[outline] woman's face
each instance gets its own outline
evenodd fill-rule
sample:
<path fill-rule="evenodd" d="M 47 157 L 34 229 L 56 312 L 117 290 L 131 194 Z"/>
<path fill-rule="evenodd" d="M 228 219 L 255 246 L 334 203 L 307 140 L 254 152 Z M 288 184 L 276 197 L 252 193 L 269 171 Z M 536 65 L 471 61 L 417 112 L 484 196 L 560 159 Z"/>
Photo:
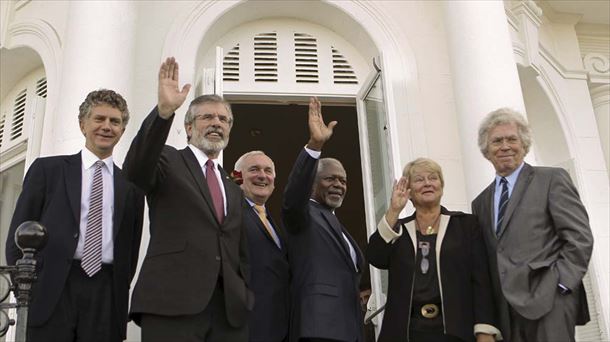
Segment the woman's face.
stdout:
<path fill-rule="evenodd" d="M 443 192 L 443 188 L 441 184 L 440 176 L 436 172 L 432 172 L 419 168 L 415 168 L 410 178 L 409 186 L 411 190 L 411 200 L 415 206 L 424 206 L 426 207 L 439 205 Z"/>

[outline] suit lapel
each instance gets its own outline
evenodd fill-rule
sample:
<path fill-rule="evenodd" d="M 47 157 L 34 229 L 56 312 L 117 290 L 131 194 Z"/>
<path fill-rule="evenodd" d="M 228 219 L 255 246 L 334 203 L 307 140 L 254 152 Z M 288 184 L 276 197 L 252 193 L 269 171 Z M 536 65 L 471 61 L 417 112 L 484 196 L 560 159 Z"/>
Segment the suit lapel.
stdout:
<path fill-rule="evenodd" d="M 77 227 L 80 225 L 80 211 L 81 201 L 82 179 L 82 162 L 81 153 L 79 152 L 78 154 L 72 155 L 67 158 L 67 162 L 64 183 L 65 183 L 70 205 Z"/>
<path fill-rule="evenodd" d="M 533 168 L 527 164 L 525 164 L 521 171 L 519 175 L 508 202 L 507 208 L 504 217 L 500 230 L 498 234 L 498 239 L 502 236 L 507 226 L 510 221 L 511 217 L 522 198 L 533 176 Z"/>
<path fill-rule="evenodd" d="M 349 252 L 349 248 L 342 235 L 342 227 L 338 219 L 333 213 L 328 210 L 320 209 L 320 212 L 327 224 L 323 225 L 324 229 L 328 232 L 333 240 L 337 245 L 337 247 L 341 250 L 346 262 L 353 268 L 354 266 Z"/>
<path fill-rule="evenodd" d="M 116 237 L 120 228 L 127 195 L 128 188 L 128 184 L 121 174 L 121 169 L 114 165 L 113 175 L 114 181 L 114 200 L 113 223 L 113 236 Z"/>
<path fill-rule="evenodd" d="M 219 167 L 223 187 L 224 187 L 226 198 L 226 215 L 223 223 L 227 224 L 226 223 L 234 217 L 239 217 L 239 215 L 235 215 L 234 213 L 237 209 L 241 207 L 241 204 L 244 199 L 243 198 L 241 189 L 232 181 L 226 172 L 222 167 Z M 210 195 L 210 201 L 209 203 L 213 206 Z M 206 185 L 206 191 L 207 189 L 207 183 Z"/>
<path fill-rule="evenodd" d="M 192 151 L 188 147 L 180 151 L 183 158 L 188 169 L 191 174 L 193 181 L 197 186 L 201 193 L 212 215 L 217 221 L 213 204 L 213 201 L 209 192 L 203 171 L 196 158 Z"/>
<path fill-rule="evenodd" d="M 244 199 L 245 204 L 244 209 L 246 213 L 255 224 L 258 230 L 274 247 L 279 249 L 275 242 L 266 229 L 263 224 L 258 215 L 249 203 Z M 272 221 L 267 213 L 267 217 L 270 222 Z M 275 229 L 275 224 L 271 223 L 274 227 Z M 282 242 L 280 238 L 280 241 L 283 245 L 283 240 Z M 277 234 L 277 229 L 276 232 Z M 279 238 L 279 233 L 278 236 Z"/>

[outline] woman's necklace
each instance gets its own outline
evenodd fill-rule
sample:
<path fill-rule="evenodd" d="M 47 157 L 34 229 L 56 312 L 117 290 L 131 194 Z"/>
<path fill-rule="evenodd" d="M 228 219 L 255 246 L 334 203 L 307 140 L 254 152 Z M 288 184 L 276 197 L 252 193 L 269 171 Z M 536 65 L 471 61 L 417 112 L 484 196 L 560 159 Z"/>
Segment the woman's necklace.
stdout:
<path fill-rule="evenodd" d="M 418 230 L 424 235 L 430 235 L 435 233 L 437 224 L 440 218 L 440 212 L 439 214 L 431 225 L 428 225 L 424 231 L 421 229 L 418 221 L 416 217 L 416 223 L 415 221 Z"/>

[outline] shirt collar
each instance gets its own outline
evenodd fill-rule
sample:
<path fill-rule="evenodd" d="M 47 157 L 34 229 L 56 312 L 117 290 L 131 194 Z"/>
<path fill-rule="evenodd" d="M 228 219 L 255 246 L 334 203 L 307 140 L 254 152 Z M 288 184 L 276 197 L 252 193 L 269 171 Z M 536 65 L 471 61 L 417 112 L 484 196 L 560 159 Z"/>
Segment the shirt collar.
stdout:
<path fill-rule="evenodd" d="M 507 181 L 510 186 L 514 186 L 522 169 L 524 165 L 523 161 L 518 168 L 509 175 L 504 177 Z M 498 175 L 496 175 L 496 186 L 500 186 L 500 182 L 502 178 L 502 176 Z"/>
<path fill-rule="evenodd" d="M 191 150 L 195 156 L 201 168 L 204 168 L 208 160 L 210 160 L 206 154 L 198 148 L 191 144 L 187 145 Z M 219 164 L 217 159 L 211 159 L 214 164 L 216 169 L 218 169 Z"/>
<path fill-rule="evenodd" d="M 85 147 L 81 152 L 82 165 L 86 171 L 94 165 L 96 161 L 101 160 L 95 154 Z M 107 170 L 109 171 L 110 175 L 113 175 L 114 167 L 112 155 L 102 160 L 106 166 Z"/>
<path fill-rule="evenodd" d="M 248 198 L 246 197 L 244 197 L 249 204 L 251 208 L 252 207 L 257 204 Z M 266 208 L 264 204 L 261 206 L 264 208 Z"/>

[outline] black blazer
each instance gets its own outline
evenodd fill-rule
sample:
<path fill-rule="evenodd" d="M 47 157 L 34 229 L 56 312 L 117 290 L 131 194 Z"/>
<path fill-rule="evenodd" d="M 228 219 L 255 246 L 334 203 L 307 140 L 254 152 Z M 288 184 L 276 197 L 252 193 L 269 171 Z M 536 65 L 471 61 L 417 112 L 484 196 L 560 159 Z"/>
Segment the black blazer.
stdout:
<path fill-rule="evenodd" d="M 219 275 L 223 278 L 226 310 L 229 323 L 235 327 L 243 326 L 253 305 L 253 296 L 246 284 L 249 274 L 247 259 L 247 245 L 242 218 L 243 195 L 240 188 L 230 180 L 225 171 L 220 168 L 227 201 L 227 215 L 221 225 L 214 214 L 213 204 L 202 169 L 190 148 L 179 150 L 165 144 L 173 119 L 165 120 L 159 117 L 156 106 L 145 120 L 130 147 L 123 166 L 127 177 L 146 192 L 150 222 L 150 243 L 133 293 L 131 312 L 133 318 L 138 322 L 139 313 L 146 313 L 171 316 L 197 314 L 205 309 L 217 285 Z"/>
<path fill-rule="evenodd" d="M 290 174 L 284 194 L 282 210 L 283 223 L 288 235 L 290 268 L 293 276 L 291 283 L 292 300 L 291 309 L 290 340 L 297 341 L 301 337 L 325 338 L 343 341 L 362 341 L 363 321 L 359 298 L 359 285 L 363 263 L 363 256 L 357 244 L 328 207 L 309 200 L 317 168 L 317 159 L 311 158 L 306 151 L 302 149 Z M 347 237 L 357 254 L 357 270 L 355 267 L 341 233 Z"/>
<path fill-rule="evenodd" d="M 244 224 L 246 228 L 250 259 L 251 275 L 251 288 L 255 296 L 255 304 L 249 320 L 249 341 L 254 342 L 271 342 L 287 340 L 289 323 L 289 293 L 290 275 L 287 254 L 288 247 L 282 233 L 268 213 L 267 217 L 277 232 L 282 248 L 278 248 L 274 241 L 267 232 L 257 214 L 247 201 L 244 201 Z"/>
<path fill-rule="evenodd" d="M 38 221 L 46 227 L 48 232 L 48 241 L 46 247 L 35 257 L 38 261 L 38 279 L 33 288 L 32 301 L 29 308 L 28 324 L 34 326 L 41 325 L 50 317 L 59 299 L 70 271 L 80 232 L 80 220 L 82 169 L 81 153 L 73 155 L 64 155 L 36 159 L 30 167 L 24 180 L 22 192 L 18 200 L 12 219 L 6 244 L 6 255 L 8 264 L 14 264 L 22 255 L 14 241 L 14 235 L 17 227 L 25 221 L 32 220 Z M 143 196 L 139 190 L 124 178 L 120 169 L 114 166 L 114 198 L 113 237 L 114 241 L 113 282 L 115 298 L 116 316 L 121 324 L 123 337 L 126 337 L 127 309 L 130 284 L 136 269 L 141 238 L 143 209 Z"/>
<path fill-rule="evenodd" d="M 445 328 L 447 333 L 458 337 L 465 341 L 475 341 L 474 324 L 485 324 L 494 326 L 494 304 L 491 289 L 487 258 L 484 242 L 475 216 L 459 212 L 450 212 L 443 207 L 441 214 L 451 216 L 442 237 L 439 229 L 439 238 L 441 243 L 439 264 L 440 282 Z M 409 217 L 398 220 L 404 232 L 394 243 L 386 243 L 377 231 L 371 236 L 367 250 L 367 258 L 372 265 L 378 268 L 388 270 L 389 280 L 386 307 L 380 334 L 378 341 L 408 341 L 408 328 L 411 315 L 411 291 L 415 270 L 419 268 L 415 263 L 415 250 L 414 245 L 415 227 L 408 232 L 407 224 L 415 219 L 415 213 Z"/>

